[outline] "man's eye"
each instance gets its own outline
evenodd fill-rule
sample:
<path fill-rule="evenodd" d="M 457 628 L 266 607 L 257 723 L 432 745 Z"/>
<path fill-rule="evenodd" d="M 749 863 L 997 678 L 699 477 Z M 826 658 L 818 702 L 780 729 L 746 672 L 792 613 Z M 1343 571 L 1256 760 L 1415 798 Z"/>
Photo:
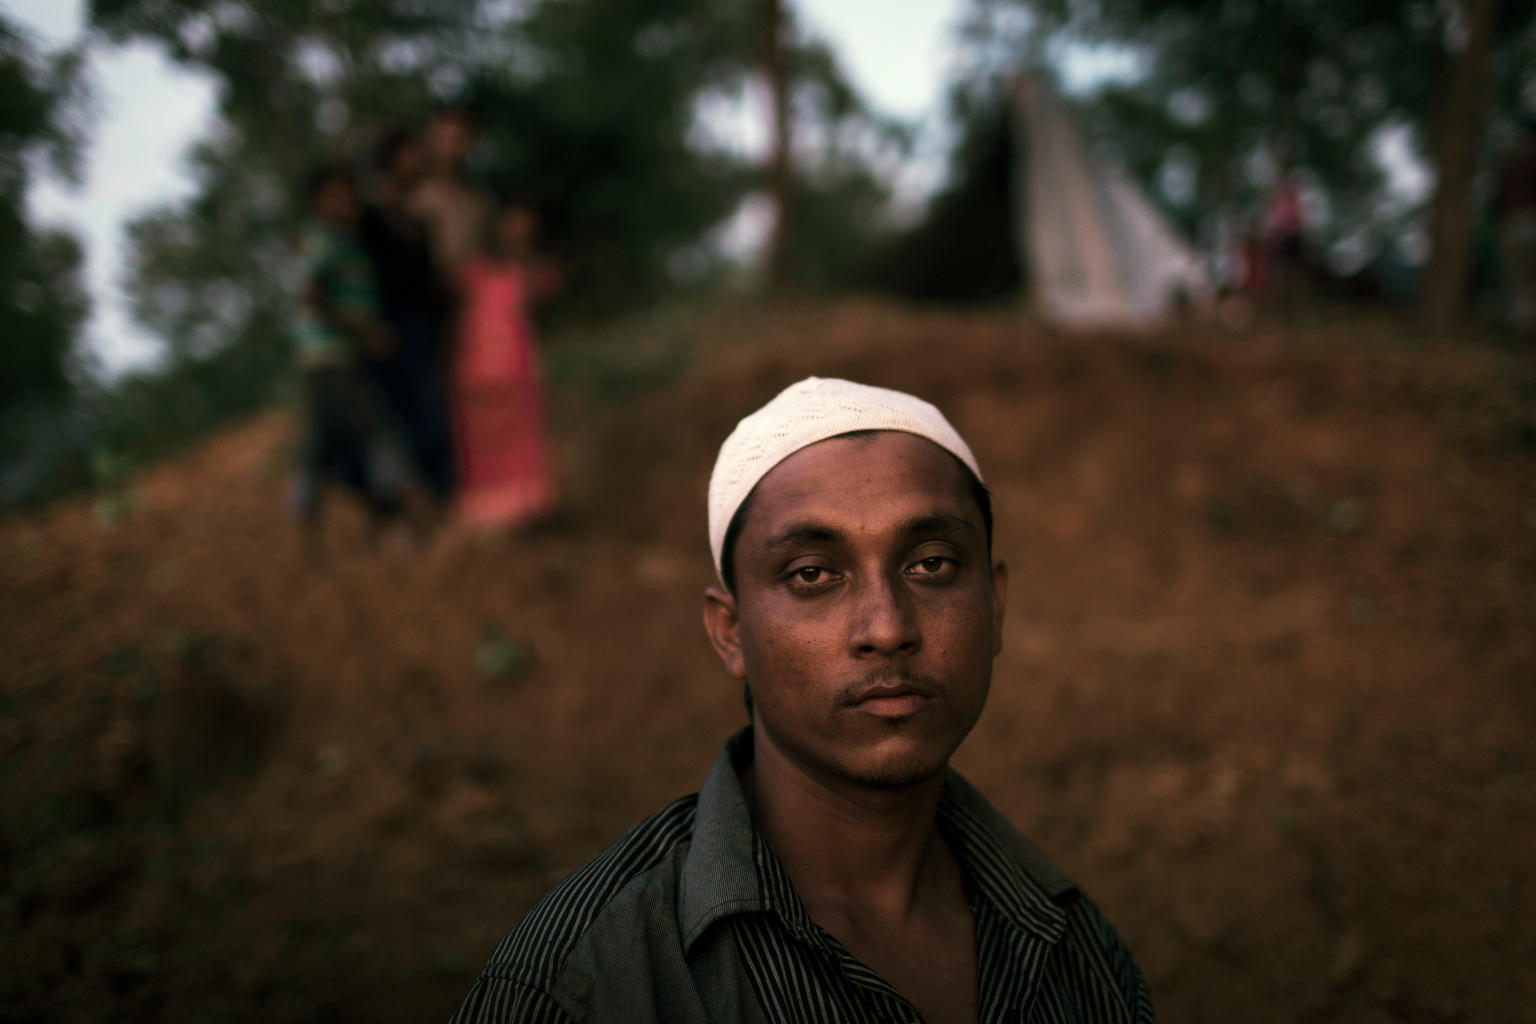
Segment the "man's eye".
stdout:
<path fill-rule="evenodd" d="M 812 566 L 808 566 L 795 570 L 794 574 L 797 581 L 809 584 L 813 584 L 820 581 L 825 570 L 819 567 Z"/>
<path fill-rule="evenodd" d="M 939 556 L 930 556 L 915 562 L 914 571 L 919 575 L 936 575 L 944 572 L 951 566 L 951 559 Z"/>

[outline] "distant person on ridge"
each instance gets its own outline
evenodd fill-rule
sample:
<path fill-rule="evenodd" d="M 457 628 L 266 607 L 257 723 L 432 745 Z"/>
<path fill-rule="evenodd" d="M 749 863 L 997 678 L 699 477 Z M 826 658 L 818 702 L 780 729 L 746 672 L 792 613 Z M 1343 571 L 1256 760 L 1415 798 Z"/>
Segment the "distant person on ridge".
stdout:
<path fill-rule="evenodd" d="M 1294 313 L 1296 305 L 1302 300 L 1306 284 L 1306 275 L 1303 210 L 1299 188 L 1293 173 L 1285 171 L 1276 183 L 1270 195 L 1263 222 L 1266 263 L 1263 277 L 1266 288 L 1287 314 Z"/>
<path fill-rule="evenodd" d="M 381 318 L 375 273 L 357 234 L 361 209 L 354 174 L 342 166 L 326 165 L 311 173 L 305 193 L 309 215 L 298 238 L 299 298 L 295 338 L 303 384 L 303 421 L 300 468 L 293 499 L 311 554 L 317 553 L 319 517 L 324 483 L 331 480 L 355 490 L 367 502 L 376 530 L 399 515 L 408 478 L 406 459 L 393 431 L 391 419 L 361 361 L 387 355 L 394 341 Z"/>
<path fill-rule="evenodd" d="M 1525 120 L 1523 140 L 1503 161 L 1494 203 L 1494 211 L 1498 226 L 1502 262 L 1511 322 L 1517 331 L 1536 334 L 1536 116 Z"/>
<path fill-rule="evenodd" d="M 532 307 L 554 294 L 560 281 L 555 267 L 536 250 L 537 215 L 531 206 L 513 201 L 498 214 L 488 251 L 461 264 L 459 291 L 462 305 L 454 361 L 454 412 L 461 478 L 457 507 L 460 520 L 472 525 L 513 527 L 538 520 L 550 511 L 556 499 L 546 431 L 543 373 L 536 343 Z"/>
<path fill-rule="evenodd" d="M 451 497 L 454 481 L 454 460 L 444 377 L 451 298 L 438 279 L 426 226 L 410 209 L 410 200 L 425 171 L 421 143 L 409 132 L 397 129 L 382 136 L 374 156 L 379 178 L 374 202 L 365 206 L 360 234 L 374 266 L 383 317 L 394 337 L 394 349 L 385 357 L 370 361 L 384 395 L 402 427 L 419 476 L 440 505 Z"/>
<path fill-rule="evenodd" d="M 728 740 L 698 794 L 678 800 L 641 823 L 557 886 L 498 947 L 456 1015 L 455 1021 L 659 1024 L 811 1024 L 1010 1021 L 1145 1024 L 1154 1018 L 1148 991 L 1125 945 L 1094 903 L 947 764 L 984 709 L 1002 631 L 1008 572 L 991 551 L 991 501 L 970 448 L 935 407 L 910 395 L 841 380 L 801 380 L 739 423 L 721 447 L 708 488 L 708 534 L 720 584 L 704 593 L 704 627 L 728 674 L 746 685 L 749 723 Z"/>

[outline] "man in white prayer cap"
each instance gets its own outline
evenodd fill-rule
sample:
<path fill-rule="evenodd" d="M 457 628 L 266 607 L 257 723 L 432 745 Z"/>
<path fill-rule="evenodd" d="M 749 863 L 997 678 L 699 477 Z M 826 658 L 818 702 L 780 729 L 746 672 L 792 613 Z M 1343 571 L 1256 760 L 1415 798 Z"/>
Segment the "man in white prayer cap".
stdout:
<path fill-rule="evenodd" d="M 552 891 L 498 947 L 459 1011 L 456 1020 L 582 1022 L 1145 1022 L 1154 1019 L 1148 991 L 1124 944 L 1094 904 L 947 764 L 984 709 L 1000 638 L 1008 571 L 991 552 L 991 501 L 971 449 L 935 407 L 911 395 L 845 381 L 810 378 L 793 385 L 738 424 L 721 448 L 708 489 L 709 536 L 719 582 L 704 597 L 704 627 L 727 672 L 746 686 L 750 723 L 729 740 L 701 788 L 642 822 Z"/>

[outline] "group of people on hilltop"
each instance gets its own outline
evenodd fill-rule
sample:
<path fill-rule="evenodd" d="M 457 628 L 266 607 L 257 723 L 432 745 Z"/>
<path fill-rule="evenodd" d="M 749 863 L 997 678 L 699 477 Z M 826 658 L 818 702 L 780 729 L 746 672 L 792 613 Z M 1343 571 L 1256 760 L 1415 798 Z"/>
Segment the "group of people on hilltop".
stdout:
<path fill-rule="evenodd" d="M 467 173 L 474 124 L 463 109 L 446 108 L 435 113 L 423 133 L 393 129 L 379 140 L 368 190 L 350 164 L 326 164 L 312 172 L 305 192 L 306 216 L 297 244 L 299 286 L 296 340 L 303 385 L 303 429 L 294 507 L 312 548 L 316 543 L 326 485 L 339 484 L 364 498 L 376 532 L 397 519 L 422 528 L 446 518 L 477 526 L 517 526 L 547 515 L 556 499 L 546 446 L 542 376 L 531 323 L 531 308 L 558 289 L 558 274 L 536 249 L 537 217 L 531 206 L 515 200 L 498 207 Z"/>

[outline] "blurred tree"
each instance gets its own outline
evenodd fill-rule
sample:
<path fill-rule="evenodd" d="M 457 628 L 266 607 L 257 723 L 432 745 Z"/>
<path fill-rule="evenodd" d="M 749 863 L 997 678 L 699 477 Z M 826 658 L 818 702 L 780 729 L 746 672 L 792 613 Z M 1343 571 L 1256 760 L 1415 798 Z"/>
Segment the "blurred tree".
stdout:
<path fill-rule="evenodd" d="M 791 71 L 788 65 L 786 40 L 787 30 L 783 0 L 761 0 L 763 27 L 763 71 L 771 98 L 772 146 L 770 154 L 770 189 L 773 197 L 774 221 L 769 243 L 768 266 L 770 283 L 779 288 L 789 281 L 794 190 L 791 95 Z"/>
<path fill-rule="evenodd" d="M 1465 305 L 1471 279 L 1474 213 L 1473 184 L 1478 148 L 1488 117 L 1493 56 L 1491 39 L 1497 6 L 1496 0 L 1464 0 L 1461 11 L 1463 22 L 1445 70 L 1435 126 L 1438 132 L 1433 159 L 1437 171 L 1429 222 L 1431 249 L 1422 292 L 1425 318 L 1430 327 L 1441 332 L 1454 325 Z"/>
<path fill-rule="evenodd" d="M 1431 152 L 1434 164 L 1445 159 L 1447 139 L 1469 132 L 1468 154 L 1479 152 L 1477 104 L 1486 102 L 1487 90 L 1460 105 L 1434 102 L 1446 92 L 1482 0 L 1286 0 L 1282 2 L 1175 0 L 1102 0 L 1086 5 L 1063 0 L 973 0 L 965 20 L 956 93 L 977 117 L 995 117 L 1010 73 L 1024 65 L 1117 51 L 1137 67 L 1133 76 L 1102 86 L 1083 110 L 1088 125 L 1187 229 L 1222 208 L 1254 217 L 1278 172 L 1295 169 L 1317 202 L 1309 232 L 1325 247 L 1345 240 L 1368 252 L 1422 224 L 1422 206 L 1390 188 L 1381 153 L 1388 138 L 1407 139 L 1409 152 Z M 1494 79 L 1494 124 L 1512 122 L 1536 59 L 1536 7 L 1505 3 L 1485 32 Z M 1440 168 L 1444 191 L 1470 202 L 1477 159 Z M 1454 245 L 1437 226 L 1428 247 Z"/>
<path fill-rule="evenodd" d="M 217 86 L 217 118 L 189 157 L 192 197 L 145 213 L 130 224 L 127 285 L 132 315 L 167 346 L 160 367 L 77 397 L 70 432 L 76 483 L 89 478 L 90 445 L 135 465 L 275 396 L 290 363 L 290 239 L 302 212 L 296 193 L 308 169 L 320 160 L 366 160 L 381 129 L 419 122 L 439 102 L 467 103 L 477 114 L 482 137 L 474 170 L 501 197 L 533 200 L 547 213 L 548 235 L 566 266 L 568 310 L 602 316 L 692 281 L 710 280 L 724 264 L 709 236 L 748 194 L 768 189 L 770 170 L 710 138 L 704 110 L 739 101 L 748 82 L 761 73 L 759 0 L 388 0 L 379 4 L 353 0 L 90 0 L 90 45 L 146 40 Z M 73 272 L 80 255 L 65 237 L 27 235 L 19 199 L 33 151 L 70 157 L 68 122 L 48 115 L 66 108 L 67 61 L 44 67 L 5 26 L 0 159 L 6 207 L 0 208 L 0 272 L 18 276 L 0 320 L 6 341 L 4 387 L 64 395 L 69 383 L 67 341 L 85 309 Z M 795 283 L 817 286 L 843 280 L 880 234 L 887 196 L 882 166 L 906 144 L 901 127 L 875 116 L 854 93 L 827 47 L 796 28 L 785 6 L 784 65 L 790 110 L 803 129 L 803 165 L 790 180 L 793 202 L 808 213 L 786 256 Z"/>
<path fill-rule="evenodd" d="M 889 291 L 913 300 L 938 302 L 981 302 L 1016 298 L 1026 270 L 1015 249 L 1012 121 L 998 96 L 981 100 L 976 109 L 970 109 L 971 98 L 958 93 L 951 97 L 954 118 L 961 131 L 950 154 L 949 180 L 931 200 L 920 222 L 894 240 L 866 263 L 859 283 L 872 289 Z"/>
<path fill-rule="evenodd" d="M 63 231 L 37 229 L 29 222 L 27 204 L 32 175 L 44 165 L 64 179 L 75 181 L 89 100 L 78 52 L 70 51 L 44 58 L 16 25 L 0 14 L 0 503 L 35 488 L 55 470 L 54 453 L 71 429 L 65 409 L 83 383 L 77 342 L 90 306 L 81 282 L 82 253 L 76 238 Z"/>
<path fill-rule="evenodd" d="M 290 352 L 285 335 L 289 316 L 288 239 L 300 212 L 296 192 L 315 161 L 367 155 L 376 131 L 387 121 L 419 114 L 432 101 L 432 79 L 483 49 L 485 25 L 475 20 L 475 0 L 438 0 L 429 4 L 313 4 L 299 0 L 265 0 L 260 5 L 220 0 L 91 0 L 92 28 L 112 42 L 138 37 L 160 43 L 176 61 L 212 77 L 218 85 L 218 121 L 189 158 L 196 193 L 184 203 L 151 211 L 131 224 L 129 280 L 135 318 L 166 343 L 171 362 L 219 360 L 232 370 L 213 374 L 227 389 L 200 398 L 213 407 L 244 408 L 267 397 Z"/>
<path fill-rule="evenodd" d="M 794 126 L 785 144 L 792 147 L 792 159 L 769 163 L 768 188 L 785 190 L 782 204 L 788 209 L 789 231 L 778 244 L 784 255 L 778 284 L 810 291 L 827 291 L 860 283 L 864 269 L 892 235 L 888 207 L 892 174 L 912 151 L 911 127 L 873 111 L 846 79 L 832 50 L 823 42 L 807 35 L 786 13 L 786 63 L 788 102 Z"/>
<path fill-rule="evenodd" d="M 78 52 L 67 52 L 48 59 L 39 55 L 18 27 L 0 15 L 0 339 L 0 409 L 38 402 L 59 403 L 72 391 L 76 338 L 89 308 L 79 277 L 81 254 L 77 240 L 64 232 L 37 230 L 28 223 L 27 198 L 32 174 L 43 160 L 65 179 L 76 180 L 86 100 Z"/>
<path fill-rule="evenodd" d="M 184 204 L 151 212 L 132 225 L 132 291 L 135 317 L 166 341 L 173 359 L 225 358 L 244 363 L 254 384 L 269 381 L 284 356 L 285 243 L 294 221 L 293 186 L 314 158 L 365 154 L 379 126 L 418 118 L 442 98 L 466 102 L 475 110 L 482 135 L 476 170 L 501 196 L 531 199 L 545 209 L 549 235 L 567 266 L 569 303 L 586 315 L 605 314 L 709 270 L 699 241 L 750 192 L 763 186 L 763 169 L 701 138 L 700 109 L 708 100 L 737 95 L 759 66 L 757 14 L 762 0 L 543 0 L 522 6 L 474 0 L 318 5 L 292 0 L 247 4 L 222 0 L 91 0 L 92 24 L 109 39 L 148 38 L 219 82 L 219 124 L 191 156 L 197 193 Z M 870 234 L 852 221 L 875 216 L 885 196 L 873 163 L 901 141 L 899 129 L 873 116 L 854 95 L 826 48 L 810 38 L 785 36 L 795 115 L 823 140 L 794 184 L 832 223 L 807 239 Z M 813 260 L 802 277 L 825 277 L 828 260 Z M 856 195 L 859 202 L 817 202 L 817 195 Z"/>
<path fill-rule="evenodd" d="M 567 269 L 567 312 L 597 317 L 648 299 L 705 268 L 688 266 L 688 253 L 706 231 L 729 214 L 752 183 L 753 169 L 735 154 L 705 145 L 699 136 L 698 113 L 704 98 L 737 90 L 749 72 L 747 3 L 700 0 L 545 0 L 502 29 L 509 59 L 470 67 L 463 89 L 477 112 L 483 143 L 479 169 L 487 184 L 502 197 L 532 198 L 545 212 L 548 238 Z"/>
<path fill-rule="evenodd" d="M 588 315 L 603 315 L 711 275 L 720 255 L 709 251 L 707 237 L 749 194 L 766 193 L 786 212 L 784 234 L 773 234 L 766 257 L 770 279 L 781 285 L 817 288 L 844 282 L 882 233 L 887 195 L 885 167 L 907 149 L 904 127 L 874 113 L 850 85 L 829 47 L 799 27 L 788 4 L 778 7 L 785 136 L 763 164 L 709 142 L 702 112 L 714 104 L 738 101 L 749 83 L 772 78 L 763 66 L 763 0 L 545 0 L 508 28 L 518 60 L 479 68 L 468 82 L 487 140 L 483 171 L 497 192 L 539 199 L 550 215 L 550 235 L 568 268 L 570 289 Z"/>

